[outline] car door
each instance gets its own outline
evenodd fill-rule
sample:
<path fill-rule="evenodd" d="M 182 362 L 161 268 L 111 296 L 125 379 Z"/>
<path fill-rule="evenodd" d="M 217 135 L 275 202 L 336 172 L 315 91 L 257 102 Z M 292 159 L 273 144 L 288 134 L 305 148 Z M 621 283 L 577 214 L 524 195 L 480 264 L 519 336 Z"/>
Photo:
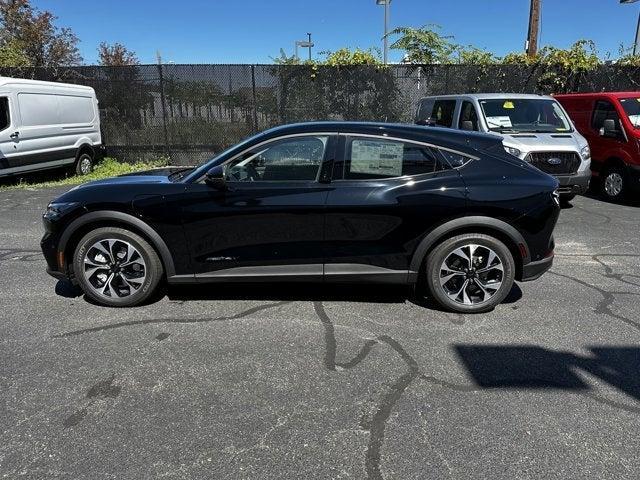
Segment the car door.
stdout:
<path fill-rule="evenodd" d="M 616 153 L 622 145 L 627 142 L 621 121 L 615 106 L 609 100 L 603 99 L 598 99 L 595 103 L 593 113 L 591 120 L 590 133 L 588 140 L 591 148 L 591 152 L 593 160 L 598 163 L 604 162 L 608 158 Z M 607 137 L 601 135 L 601 130 L 604 126 L 604 122 L 608 119 L 613 119 L 616 126 L 616 131 L 620 134 L 615 138 Z"/>
<path fill-rule="evenodd" d="M 341 135 L 327 205 L 325 237 L 326 252 L 325 277 L 327 281 L 361 280 L 365 279 L 406 282 L 412 256 L 419 242 L 429 230 L 446 219 L 461 214 L 465 205 L 465 186 L 457 170 L 450 167 L 438 148 L 409 140 L 371 135 Z"/>
<path fill-rule="evenodd" d="M 194 272 L 201 279 L 261 279 L 294 277 L 312 280 L 322 278 L 324 213 L 328 187 L 321 179 L 333 155 L 336 137 L 329 133 L 294 135 L 277 139 L 252 147 L 226 162 L 225 167 L 226 190 L 217 190 L 202 182 L 191 184 L 181 199 L 185 232 L 188 240 Z"/>
<path fill-rule="evenodd" d="M 20 146 L 16 112 L 14 105 L 14 97 L 8 92 L 4 92 L 0 91 L 0 174 L 14 172 L 19 163 Z"/>

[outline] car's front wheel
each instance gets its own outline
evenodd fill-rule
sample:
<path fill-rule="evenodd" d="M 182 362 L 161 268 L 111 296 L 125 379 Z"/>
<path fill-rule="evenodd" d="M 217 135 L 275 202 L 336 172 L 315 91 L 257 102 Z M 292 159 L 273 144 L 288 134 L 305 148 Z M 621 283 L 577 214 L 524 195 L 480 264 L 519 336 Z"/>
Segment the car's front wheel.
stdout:
<path fill-rule="evenodd" d="M 601 193 L 604 198 L 613 201 L 620 201 L 624 196 L 626 192 L 625 185 L 626 184 L 624 171 L 621 167 L 615 166 L 607 169 L 601 179 Z"/>
<path fill-rule="evenodd" d="M 151 245 L 144 239 L 135 233 L 121 228 L 105 227 L 95 229 L 84 236 L 76 247 L 73 264 L 75 277 L 86 295 L 91 299 L 103 305 L 115 307 L 125 307 L 139 305 L 149 298 L 156 290 L 163 274 L 163 268 L 159 256 Z"/>
<path fill-rule="evenodd" d="M 463 234 L 448 239 L 439 244 L 429 255 L 426 261 L 426 281 L 430 294 L 440 305 L 449 310 L 464 313 L 479 313 L 489 311 L 503 301 L 512 288 L 515 276 L 515 267 L 512 254 L 502 242 L 493 237 L 482 234 Z"/>

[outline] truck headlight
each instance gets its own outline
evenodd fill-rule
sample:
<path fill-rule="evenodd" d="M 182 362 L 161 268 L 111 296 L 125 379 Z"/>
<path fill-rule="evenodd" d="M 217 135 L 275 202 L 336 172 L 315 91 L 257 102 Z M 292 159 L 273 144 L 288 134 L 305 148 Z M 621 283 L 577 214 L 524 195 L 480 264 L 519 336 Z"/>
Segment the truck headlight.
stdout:
<path fill-rule="evenodd" d="M 514 156 L 518 157 L 521 155 L 521 151 L 518 149 L 514 147 L 507 146 L 505 145 L 504 147 L 506 152 Z"/>
<path fill-rule="evenodd" d="M 583 160 L 590 160 L 591 158 L 591 156 L 590 147 L 587 145 L 580 150 L 580 156 L 581 156 Z"/>

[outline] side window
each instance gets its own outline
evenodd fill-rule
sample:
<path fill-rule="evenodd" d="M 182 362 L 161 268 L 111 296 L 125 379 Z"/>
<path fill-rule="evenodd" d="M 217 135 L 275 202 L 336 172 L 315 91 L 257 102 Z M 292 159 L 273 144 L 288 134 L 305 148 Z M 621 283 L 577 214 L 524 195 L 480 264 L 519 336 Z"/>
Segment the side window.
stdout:
<path fill-rule="evenodd" d="M 433 111 L 431 116 L 437 126 L 449 127 L 453 127 L 453 116 L 456 104 L 456 100 L 437 100 L 434 104 Z"/>
<path fill-rule="evenodd" d="M 432 115 L 433 108 L 435 100 L 432 98 L 430 99 L 425 99 L 421 101 L 418 110 L 416 118 L 416 124 L 426 124 L 429 119 Z"/>
<path fill-rule="evenodd" d="M 467 163 L 472 160 L 471 158 L 459 153 L 454 152 L 446 150 L 438 150 L 444 159 L 447 165 L 453 168 L 461 167 Z"/>
<path fill-rule="evenodd" d="M 10 126 L 10 115 L 9 102 L 7 97 L 0 97 L 0 131 L 4 130 Z"/>
<path fill-rule="evenodd" d="M 225 176 L 228 181 L 235 182 L 281 181 L 316 181 L 324 157 L 329 137 L 325 136 L 305 136 L 278 140 L 245 152 L 239 157 L 227 164 Z"/>
<path fill-rule="evenodd" d="M 609 119 L 613 119 L 616 126 L 616 130 L 620 130 L 620 120 L 614 106 L 610 102 L 603 100 L 598 100 L 595 104 L 592 119 L 592 127 L 598 132 L 604 125 L 605 120 Z"/>
<path fill-rule="evenodd" d="M 432 148 L 412 143 L 392 140 L 354 137 L 347 140 L 346 151 L 346 159 L 343 178 L 348 180 L 359 179 L 373 179 L 390 178 L 408 175 L 416 175 L 434 172 L 441 169 L 442 163 L 438 158 L 437 153 Z"/>
<path fill-rule="evenodd" d="M 461 108 L 460 118 L 458 124 L 458 129 L 463 130 L 478 131 L 478 117 L 476 109 L 474 105 L 469 101 L 463 101 Z"/>

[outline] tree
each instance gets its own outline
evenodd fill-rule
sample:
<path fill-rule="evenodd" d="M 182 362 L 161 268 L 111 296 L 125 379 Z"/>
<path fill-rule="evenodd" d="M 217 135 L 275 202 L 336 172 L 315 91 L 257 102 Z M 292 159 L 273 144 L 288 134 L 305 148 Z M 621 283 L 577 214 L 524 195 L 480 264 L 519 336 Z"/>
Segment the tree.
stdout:
<path fill-rule="evenodd" d="M 139 65 L 139 61 L 135 53 L 127 48 L 123 45 L 117 42 L 111 45 L 105 42 L 101 42 L 98 48 L 99 60 L 99 64 L 103 66 L 124 66 Z"/>
<path fill-rule="evenodd" d="M 69 28 L 59 28 L 54 25 L 56 18 L 53 14 L 47 11 L 40 11 L 30 5 L 30 0 L 0 0 L 0 46 L 5 48 L 9 45 L 20 45 L 24 55 L 33 67 L 54 67 L 80 64 L 82 60 L 77 46 L 79 39 Z"/>
<path fill-rule="evenodd" d="M 437 25 L 430 24 L 419 28 L 403 27 L 399 27 L 390 32 L 388 35 L 400 36 L 391 46 L 392 49 L 405 50 L 409 63 L 418 64 L 445 64 L 452 63 L 453 55 L 458 48 L 456 44 L 452 42 L 453 36 L 442 36 L 438 31 L 441 28 Z"/>
<path fill-rule="evenodd" d="M 0 67 L 27 67 L 31 65 L 29 58 L 26 55 L 21 45 L 16 41 L 12 41 L 0 46 Z"/>

